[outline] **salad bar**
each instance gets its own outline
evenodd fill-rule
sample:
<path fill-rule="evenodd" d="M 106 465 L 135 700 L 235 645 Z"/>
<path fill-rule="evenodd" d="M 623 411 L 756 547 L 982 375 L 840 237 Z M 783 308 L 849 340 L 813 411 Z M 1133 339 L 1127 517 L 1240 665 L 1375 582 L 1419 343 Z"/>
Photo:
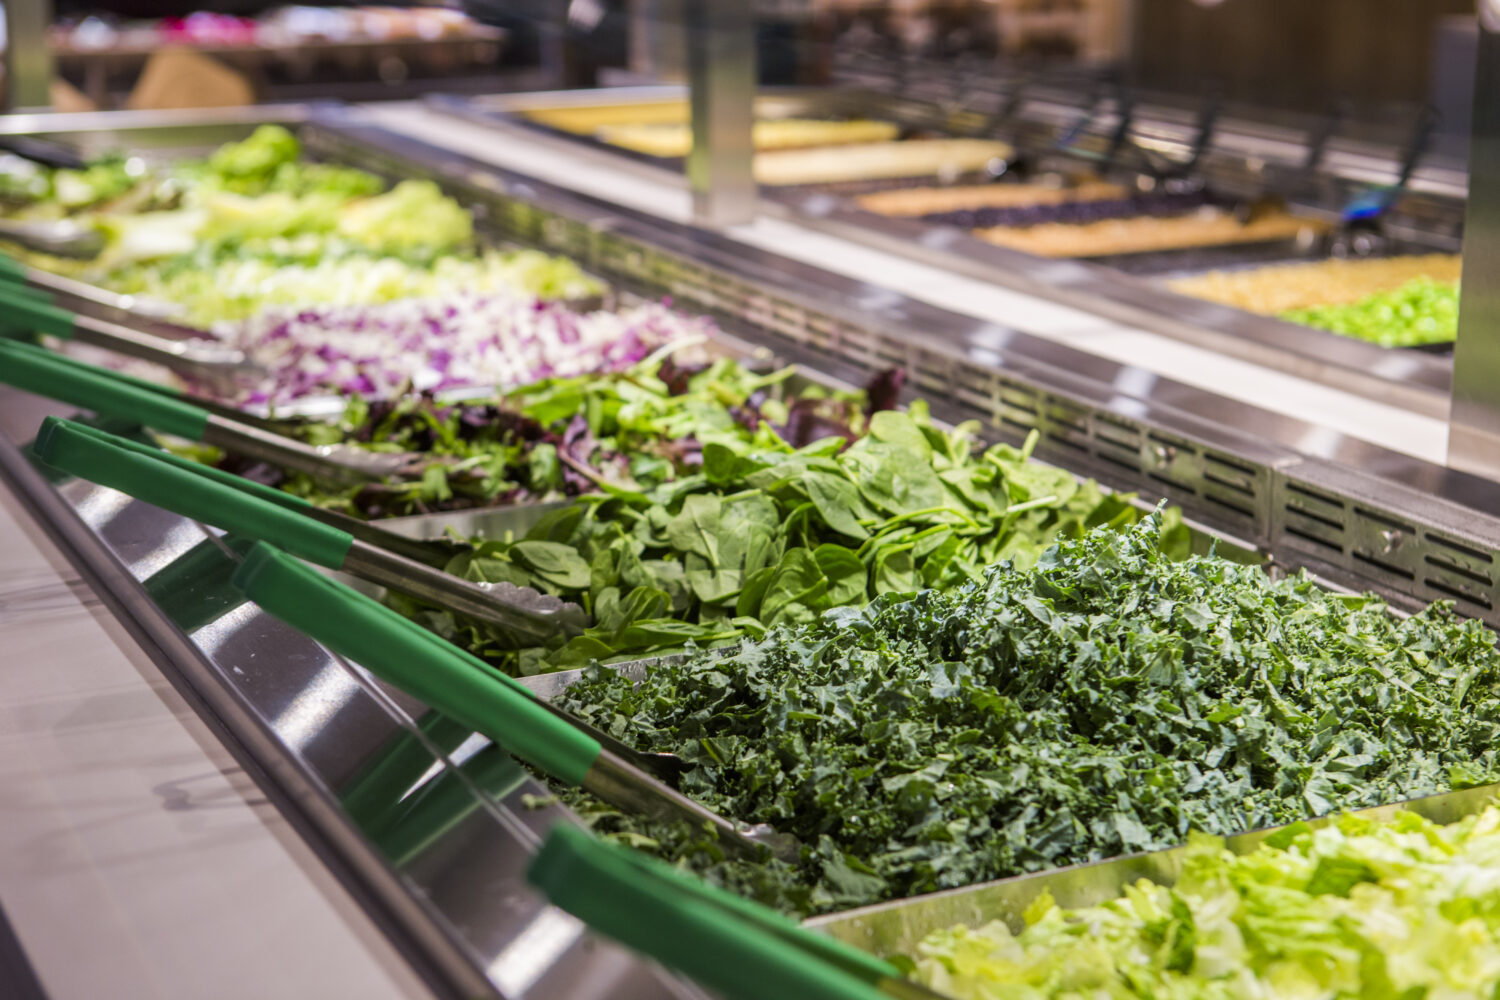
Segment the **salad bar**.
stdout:
<path fill-rule="evenodd" d="M 1375 398 L 1395 398 L 1416 412 L 1441 415 L 1449 392 L 1464 188 L 1462 162 L 1432 138 L 1433 119 L 1425 113 L 1390 146 L 1340 138 L 1338 118 L 1269 126 L 1206 106 L 1197 114 L 1084 92 L 1017 88 L 969 97 L 961 104 L 861 91 L 763 95 L 756 106 L 759 128 L 786 121 L 835 125 L 884 122 L 900 129 L 885 145 L 910 157 L 909 166 L 884 153 L 879 173 L 862 168 L 856 146 L 804 131 L 805 150 L 765 149 L 757 157 L 764 209 L 849 240 L 1060 303 L 1082 304 L 1098 315 Z M 612 138 L 621 123 L 685 115 L 685 100 L 662 87 L 622 91 L 434 99 L 435 107 L 471 121 L 521 126 L 619 152 Z M 782 174 L 780 156 L 839 161 L 838 177 Z M 678 160 L 627 150 L 621 157 L 677 171 Z M 1284 307 L 1276 300 L 1289 283 L 1310 295 Z M 969 143 L 964 152 L 941 152 L 944 143 Z M 940 161 L 919 160 L 926 150 L 947 157 Z"/>
<path fill-rule="evenodd" d="M 106 116 L 27 129 L 84 153 L 84 170 L 13 165 L 0 232 L 0 474 L 241 760 L 438 995 L 524 997 L 935 997 L 1492 995 L 1500 974 L 1492 917 L 1500 713 L 1500 492 L 1492 483 L 1366 445 L 1338 463 L 1275 444 L 1289 418 L 880 290 L 705 231 L 570 192 L 386 129 L 356 109 L 329 106 L 195 120 Z M 891 157 L 915 128 L 897 105 L 832 121 L 795 101 L 756 135 L 761 176 L 832 226 L 860 215 L 974 231 L 950 251 L 1024 232 L 1039 256 L 1046 231 L 1129 224 L 1144 255 L 1175 225 L 1266 227 L 1282 245 L 1332 234 L 1339 224 L 1296 203 L 1243 220 L 1215 188 L 1144 191 L 1109 178 L 963 185 L 1031 140 L 933 134 Z M 1358 259 L 1237 261 L 1150 285 L 1122 272 L 1109 279 L 1162 302 L 1197 296 L 1249 324 L 1326 326 L 1318 337 L 1370 352 L 1445 339 L 1458 271 L 1442 246 L 1399 238 L 1403 252 Z M 603 115 L 566 106 L 535 123 L 658 158 L 680 153 L 681 108 L 625 102 Z"/>

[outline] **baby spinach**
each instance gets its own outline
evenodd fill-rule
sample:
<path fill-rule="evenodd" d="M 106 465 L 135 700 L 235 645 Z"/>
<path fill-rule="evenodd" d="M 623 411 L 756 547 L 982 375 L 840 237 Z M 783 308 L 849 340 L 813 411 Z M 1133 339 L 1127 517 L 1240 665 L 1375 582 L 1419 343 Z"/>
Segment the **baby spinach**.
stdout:
<path fill-rule="evenodd" d="M 581 497 L 565 513 L 549 517 L 521 540 L 485 542 L 449 563 L 447 570 L 475 581 L 507 580 L 577 601 L 595 616 L 598 624 L 570 643 L 520 651 L 472 626 L 468 645 L 507 668 L 527 672 L 586 666 L 590 661 L 661 655 L 692 641 L 702 644 L 731 643 L 778 625 L 810 622 L 831 608 L 862 604 L 879 595 L 932 587 L 950 589 L 979 578 L 985 568 L 1005 559 L 1027 567 L 1055 538 L 1080 535 L 1094 524 L 1128 525 L 1138 517 L 1129 500 L 1029 460 L 1034 438 L 1020 449 L 998 444 L 977 457 L 971 453 L 972 426 L 940 429 L 919 402 L 906 412 L 882 411 L 870 416 L 868 433 L 851 443 L 840 434 L 796 448 L 764 424 L 753 437 L 702 430 L 704 469 L 647 488 Z M 575 553 L 575 560 L 543 565 L 524 551 L 539 539 Z M 1171 543 L 1185 554 L 1186 534 L 1174 514 L 1167 528 Z M 451 621 L 442 630 L 455 635 L 466 627 Z"/>

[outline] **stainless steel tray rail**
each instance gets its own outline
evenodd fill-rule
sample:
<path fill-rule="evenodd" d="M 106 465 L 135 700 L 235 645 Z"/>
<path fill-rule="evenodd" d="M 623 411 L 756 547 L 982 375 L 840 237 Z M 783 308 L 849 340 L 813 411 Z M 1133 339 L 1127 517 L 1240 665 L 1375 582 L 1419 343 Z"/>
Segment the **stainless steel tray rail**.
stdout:
<path fill-rule="evenodd" d="M 827 194 L 763 188 L 763 208 L 838 236 L 1234 356 L 1397 404 L 1429 416 L 1445 417 L 1452 378 L 1451 357 L 1415 351 L 1396 350 L 1173 293 L 1159 282 L 1129 273 L 1148 258 L 1186 268 L 1187 254 L 1137 255 L 1094 262 L 1043 259 L 983 241 L 962 230 L 868 212 L 848 199 Z M 1307 135 L 1294 129 L 1226 117 L 1200 164 L 1199 175 L 1225 193 L 1249 197 L 1285 184 L 1302 185 Z M 1419 169 L 1398 209 L 1387 219 L 1389 232 L 1402 248 L 1425 251 L 1457 251 L 1465 191 L 1465 165 L 1446 157 Z M 516 126 L 608 150 L 627 170 L 651 170 L 651 160 L 531 121 L 523 111 L 537 107 L 660 100 L 681 92 L 673 88 L 653 87 L 482 98 L 432 98 L 435 109 L 481 124 Z M 893 119 L 911 128 L 966 134 L 984 122 L 982 114 L 911 96 L 868 91 L 827 90 L 776 95 L 778 114 L 838 115 L 861 114 Z M 1336 140 L 1329 145 L 1314 182 L 1320 206 L 1342 205 L 1356 189 L 1395 180 L 1399 156 L 1380 145 Z M 1007 135 L 1024 148 L 1046 149 L 1078 116 L 1077 94 L 1030 90 L 1021 115 L 1009 125 Z M 1175 158 L 1186 155 L 1194 138 L 1191 114 L 1167 107 L 1137 106 L 1135 132 L 1156 151 Z M 1079 145 L 1102 153 L 1117 117 L 1106 109 Z M 1240 247 L 1215 252 L 1221 267 L 1266 256 L 1266 248 Z M 1281 260 L 1296 252 L 1282 246 L 1270 255 Z"/>

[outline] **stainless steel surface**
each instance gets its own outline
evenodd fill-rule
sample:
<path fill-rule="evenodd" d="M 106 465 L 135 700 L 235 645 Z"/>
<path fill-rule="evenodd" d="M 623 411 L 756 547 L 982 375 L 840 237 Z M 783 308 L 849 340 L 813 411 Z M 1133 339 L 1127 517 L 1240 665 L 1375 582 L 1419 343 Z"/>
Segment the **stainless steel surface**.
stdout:
<path fill-rule="evenodd" d="M 200 330 L 170 324 L 170 319 L 183 313 L 181 307 L 174 304 L 111 292 L 93 285 L 29 266 L 26 270 L 26 280 L 28 284 L 62 297 L 64 305 L 78 312 L 90 312 L 91 308 L 101 310 L 97 315 L 118 322 L 135 322 L 160 326 L 149 331 L 161 335 L 179 338 L 202 335 Z"/>
<path fill-rule="evenodd" d="M 584 679 L 590 668 L 581 668 L 573 670 L 560 671 L 518 678 L 519 682 L 545 701 L 551 702 L 570 687 Z M 656 665 L 664 661 L 660 657 L 617 664 L 608 664 L 605 668 L 633 681 L 640 681 Z"/>
<path fill-rule="evenodd" d="M 388 522 L 369 522 L 325 508 L 309 506 L 303 509 L 308 516 L 352 535 L 356 540 L 375 546 L 412 561 L 440 568 L 450 560 L 457 549 L 456 545 L 442 543 L 455 541 L 440 529 L 430 536 L 386 530 Z"/>
<path fill-rule="evenodd" d="M 418 729 L 425 709 L 224 590 L 235 557 L 225 549 L 219 571 L 179 574 L 153 603 L 140 583 L 170 570 L 213 537 L 198 526 L 106 489 L 75 481 L 51 485 L 25 463 L 11 441 L 0 441 L 0 467 L 7 483 L 41 506 L 48 523 L 75 540 L 77 551 L 129 623 L 161 641 L 177 682 L 262 784 L 379 924 L 442 997 L 498 996 L 510 1000 L 702 1000 L 702 994 L 594 936 L 533 893 L 523 878 L 528 857 L 552 823 L 572 821 L 541 785 L 513 764 L 477 772 L 469 764 L 484 748 L 473 740 L 441 746 Z M 408 781 L 369 795 L 380 807 L 358 821 L 338 803 L 369 763 L 395 744 L 415 746 L 420 765 Z M 32 401 L 18 393 L 0 390 L 0 411 L 10 434 Z M 163 609 L 202 606 L 218 593 L 219 608 L 205 620 L 174 623 Z M 445 793 L 434 811 L 417 795 L 430 789 Z"/>
<path fill-rule="evenodd" d="M 1455 372 L 1448 449 L 1448 465 L 1494 479 L 1500 478 L 1500 104 L 1495 99 L 1500 90 L 1500 8 L 1486 1 L 1480 4 L 1478 51 L 1474 83 L 1469 189 L 1460 309 L 1460 334 L 1454 361 Z"/>
<path fill-rule="evenodd" d="M 558 636 L 569 637 L 580 634 L 592 621 L 579 605 L 509 583 L 473 583 L 433 567 L 356 540 L 344 558 L 342 569 L 349 574 L 481 621 L 512 637 L 522 645 L 539 645 Z"/>
<path fill-rule="evenodd" d="M 1060 908 L 1089 907 L 1119 897 L 1126 887 L 1141 879 L 1171 886 L 1179 876 L 1186 851 L 1181 847 L 1007 879 L 813 918 L 806 924 L 882 956 L 916 954 L 916 946 L 929 933 L 962 924 L 977 927 L 994 920 L 1004 921 L 1017 933 L 1024 925 L 1023 914 L 1027 906 L 1044 892 L 1050 892 Z M 1493 784 L 1354 812 L 1383 821 L 1406 809 L 1440 823 L 1454 822 L 1489 805 L 1500 791 L 1500 785 Z M 1239 854 L 1255 850 L 1281 826 L 1225 838 L 1227 847 Z M 1326 818 L 1312 821 L 1315 826 L 1330 820 Z"/>
<path fill-rule="evenodd" d="M 455 535 L 464 540 L 476 538 L 503 539 L 508 533 L 520 538 L 546 515 L 571 505 L 571 500 L 554 502 L 442 512 L 383 519 L 378 523 L 383 530 L 413 539 L 432 540 L 450 539 Z"/>
<path fill-rule="evenodd" d="M 243 352 L 208 340 L 174 340 L 91 316 L 79 315 L 74 321 L 73 340 L 157 364 L 184 375 L 216 385 L 230 393 L 241 383 L 262 378 L 266 375 L 265 367 L 247 359 Z"/>
<path fill-rule="evenodd" d="M 647 774 L 606 749 L 600 753 L 584 779 L 582 787 L 608 803 L 629 812 L 667 823 L 686 823 L 695 828 L 713 829 L 717 841 L 730 853 L 748 860 L 759 860 L 767 850 L 774 856 L 791 862 L 798 857 L 799 845 L 795 839 L 762 825 L 743 828 Z"/>
<path fill-rule="evenodd" d="M 5 997 L 150 997 L 154 1000 L 355 995 L 372 1000 L 411 1000 L 432 995 L 347 889 L 334 879 L 291 822 L 230 753 L 108 603 L 9 490 L 9 478 L 0 470 L 0 642 L 5 650 L 5 684 L 0 690 L 0 790 L 6 820 L 0 824 L 0 908 L 40 986 L 30 993 L 10 953 L 0 988 Z"/>
<path fill-rule="evenodd" d="M 6 109 L 11 110 L 26 108 L 45 108 L 51 104 L 51 85 L 54 74 L 53 59 L 48 34 L 52 24 L 54 8 L 50 0 L 13 0 L 5 6 L 5 25 L 7 42 L 5 48 L 5 65 Z"/>
<path fill-rule="evenodd" d="M 0 238 L 14 242 L 28 249 L 57 256 L 93 259 L 103 250 L 105 239 L 96 228 L 70 219 L 56 220 L 22 220 L 0 219 Z"/>
<path fill-rule="evenodd" d="M 357 482 L 409 476 L 419 471 L 422 463 L 430 460 L 412 454 L 374 452 L 347 445 L 309 445 L 251 424 L 219 415 L 210 415 L 202 442 L 249 457 L 326 480 Z"/>
<path fill-rule="evenodd" d="M 755 216 L 758 199 L 753 171 L 754 147 L 752 136 L 756 85 L 754 20 L 751 4 L 713 0 L 686 0 L 687 58 L 693 146 L 687 160 L 687 173 L 692 192 L 695 221 L 704 226 L 721 227 L 747 222 Z"/>

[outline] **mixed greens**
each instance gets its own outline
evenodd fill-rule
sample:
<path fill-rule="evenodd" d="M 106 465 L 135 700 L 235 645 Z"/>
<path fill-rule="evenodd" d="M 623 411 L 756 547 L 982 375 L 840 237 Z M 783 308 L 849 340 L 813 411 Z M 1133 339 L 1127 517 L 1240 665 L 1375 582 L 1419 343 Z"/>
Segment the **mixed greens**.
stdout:
<path fill-rule="evenodd" d="M 1027 1000 L 1059 1000 L 1148 997 L 1247 1000 L 1254 998 L 1492 998 L 1500 991 L 1500 914 L 1494 905 L 1500 877 L 1500 809 L 1493 807 L 1446 827 L 1405 811 L 1389 824 L 1349 815 L 1317 831 L 1302 823 L 1280 832 L 1251 855 L 1233 856 L 1214 837 L 1191 838 L 1180 879 L 1171 888 L 1140 880 L 1114 901 L 1083 909 L 1063 910 L 1045 893 L 1027 909 L 1025 930 L 1015 935 L 1001 922 L 934 932 L 919 945 L 914 978 L 956 1000 L 988 1000 L 1001 996 Z"/>
<path fill-rule="evenodd" d="M 1062 471 L 1030 461 L 1030 449 L 999 445 L 974 454 L 971 425 L 944 431 L 918 402 L 907 412 L 891 411 L 898 379 L 880 378 L 862 397 L 842 398 L 808 390 L 788 401 L 766 392 L 791 372 L 756 375 L 727 359 L 695 371 L 653 361 L 620 375 L 544 381 L 481 407 L 455 406 L 437 414 L 430 402 L 404 401 L 351 412 L 343 428 L 313 443 L 354 436 L 393 449 L 418 448 L 463 459 L 454 467 L 435 466 L 420 484 L 365 487 L 330 497 L 298 478 L 283 485 L 321 503 L 372 514 L 587 494 L 543 519 L 523 537 L 481 541 L 449 562 L 448 571 L 475 582 L 511 582 L 579 602 L 597 620 L 594 628 L 561 646 L 515 650 L 503 635 L 437 609 L 393 599 L 411 617 L 510 670 L 528 673 L 679 650 L 688 641 L 712 646 L 760 636 L 779 623 L 810 622 L 826 609 L 863 604 L 877 595 L 929 587 L 948 589 L 979 578 L 986 566 L 1005 560 L 1029 566 L 1051 541 L 1100 525 L 1127 526 L 1139 516 L 1129 497 L 1113 496 Z M 1172 544 L 1186 551 L 1187 531 L 1174 522 L 1169 531 Z"/>
<path fill-rule="evenodd" d="M 608 820 L 601 827 L 661 850 L 707 875 L 796 913 L 823 911 L 1178 844 L 1193 830 L 1226 834 L 1500 779 L 1500 656 L 1491 633 L 1440 603 L 1400 620 L 1376 597 L 1334 595 L 1303 575 L 1274 580 L 1262 570 L 1210 555 L 1173 560 L 1162 549 L 1156 515 L 1128 529 L 1067 533 L 1030 568 L 1006 561 L 955 593 L 884 594 L 864 608 L 839 608 L 719 654 L 703 653 L 657 667 L 637 686 L 598 666 L 560 699 L 565 708 L 642 750 L 676 753 L 691 764 L 681 787 L 716 811 L 796 835 L 805 846 L 798 865 L 730 863 L 702 836 Z"/>
<path fill-rule="evenodd" d="M 979 578 L 985 567 L 1004 560 L 1028 566 L 1052 540 L 1102 525 L 1119 528 L 1139 516 L 1127 497 L 1111 496 L 1063 471 L 1029 461 L 1029 452 L 1002 444 L 971 456 L 969 428 L 946 432 L 932 424 L 919 404 L 909 412 L 876 411 L 857 440 L 836 434 L 796 448 L 771 427 L 758 426 L 753 434 L 701 434 L 701 470 L 647 490 L 612 485 L 545 519 L 519 541 L 488 541 L 452 560 L 447 569 L 470 580 L 521 584 L 577 601 L 596 618 L 596 625 L 559 649 L 524 651 L 514 665 L 522 672 L 585 666 L 591 662 L 665 654 L 690 641 L 710 646 L 760 636 L 775 625 L 811 622 L 829 608 L 863 605 L 876 596 L 931 587 L 946 590 Z M 500 649 L 481 640 L 480 649 L 494 658 Z"/>
<path fill-rule="evenodd" d="M 422 481 L 367 484 L 336 491 L 313 479 L 213 451 L 201 453 L 209 461 L 346 513 L 374 518 L 565 499 L 605 487 L 628 491 L 653 488 L 698 470 L 704 438 L 750 437 L 761 427 L 779 426 L 790 441 L 832 427 L 852 435 L 847 421 L 858 425 L 867 406 L 891 406 L 895 397 L 875 384 L 870 393 L 830 393 L 811 385 L 792 392 L 785 388 L 795 371 L 757 372 L 733 359 L 683 361 L 693 350 L 678 345 L 621 371 L 542 379 L 489 398 L 447 403 L 428 394 L 400 393 L 373 402 L 355 394 L 337 422 L 290 421 L 281 430 L 313 445 L 343 443 L 378 451 L 414 451 L 457 460 L 451 465 L 433 464 Z"/>
<path fill-rule="evenodd" d="M 1350 304 L 1316 306 L 1288 311 L 1281 314 L 1282 319 L 1368 341 L 1384 347 L 1409 347 L 1453 342 L 1456 338 L 1460 286 L 1455 282 L 1443 282 L 1418 277 L 1393 290 L 1375 294 Z"/>

